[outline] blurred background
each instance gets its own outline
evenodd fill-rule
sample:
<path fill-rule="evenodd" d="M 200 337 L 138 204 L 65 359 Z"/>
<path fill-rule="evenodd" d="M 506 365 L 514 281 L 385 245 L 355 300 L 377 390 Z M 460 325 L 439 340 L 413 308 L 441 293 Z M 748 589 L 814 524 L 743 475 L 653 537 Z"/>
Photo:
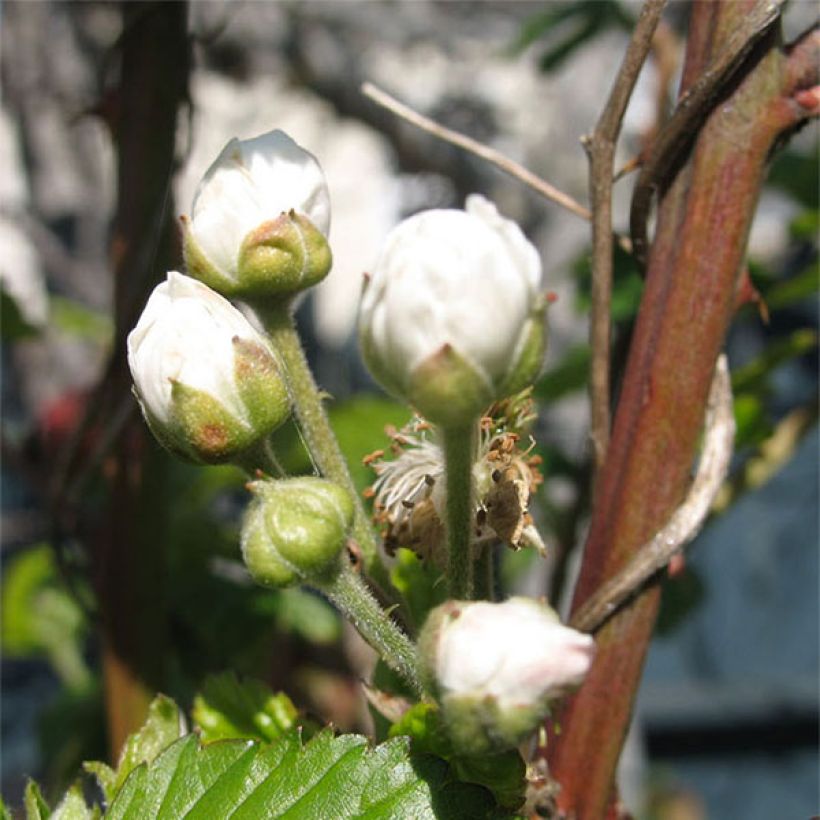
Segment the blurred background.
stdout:
<path fill-rule="evenodd" d="M 206 674 L 232 669 L 282 688 L 304 709 L 346 729 L 368 730 L 357 678 L 373 659 L 322 599 L 298 590 L 274 592 L 251 587 L 238 560 L 237 520 L 245 501 L 242 475 L 231 467 L 202 469 L 175 462 L 157 448 L 139 420 L 124 359 L 124 341 L 154 284 L 182 263 L 175 218 L 188 211 L 199 178 L 228 139 L 282 128 L 318 157 L 327 175 L 332 199 L 333 272 L 300 307 L 299 323 L 318 382 L 333 396 L 332 419 L 362 490 L 374 479 L 360 458 L 385 444 L 384 425 L 404 425 L 409 413 L 377 391 L 358 359 L 354 328 L 361 279 L 393 223 L 422 208 L 459 206 L 468 192 L 482 192 L 519 223 L 542 253 L 547 287 L 555 293 L 547 368 L 535 390 L 540 415 L 535 431 L 545 479 L 533 511 L 551 550 L 546 562 L 526 552 L 504 556 L 508 586 L 566 606 L 588 517 L 587 315 L 589 302 L 589 226 L 481 161 L 406 124 L 362 96 L 359 85 L 371 80 L 414 108 L 507 154 L 585 203 L 587 163 L 578 139 L 595 125 L 640 5 L 612 0 L 533 2 L 9 2 L 0 3 L 2 98 L 0 117 L 0 280 L 2 287 L 2 793 L 10 805 L 19 805 L 26 776 L 36 777 L 54 794 L 73 779 L 83 759 L 104 757 L 136 725 L 152 692 L 162 690 L 187 705 Z M 732 473 L 714 514 L 680 572 L 665 582 L 664 601 L 620 775 L 626 804 L 641 818 L 805 818 L 818 811 L 818 514 L 817 343 L 818 126 L 815 122 L 799 133 L 773 161 L 749 243 L 749 268 L 769 315 L 749 305 L 739 313 L 727 343 L 734 381 L 739 438 Z M 672 3 L 627 113 L 616 166 L 628 165 L 646 145 L 674 99 L 685 40 L 687 4 Z M 618 254 L 613 312 L 617 323 L 616 368 L 623 364 L 642 285 L 630 258 Z M 312 468 L 296 430 L 277 432 L 278 452 L 293 473 Z M 787 41 L 812 24 L 817 4 L 796 0 L 784 12 Z M 632 178 L 626 173 L 615 190 L 616 227 L 625 230 Z"/>

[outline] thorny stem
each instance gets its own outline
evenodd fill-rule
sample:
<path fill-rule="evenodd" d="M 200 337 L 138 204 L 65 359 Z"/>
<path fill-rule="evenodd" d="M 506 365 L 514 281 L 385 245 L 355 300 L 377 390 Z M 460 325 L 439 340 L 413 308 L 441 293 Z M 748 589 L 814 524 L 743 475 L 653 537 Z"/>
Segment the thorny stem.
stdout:
<path fill-rule="evenodd" d="M 378 583 L 384 583 L 384 569 L 380 561 L 376 537 L 368 519 L 364 506 L 351 477 L 347 463 L 335 437 L 322 403 L 322 396 L 307 362 L 294 322 L 291 305 L 287 302 L 254 306 L 284 366 L 296 416 L 312 457 L 322 475 L 348 489 L 354 499 L 355 512 L 353 533 L 360 549 L 365 570 Z"/>
<path fill-rule="evenodd" d="M 331 581 L 320 583 L 310 582 L 314 587 L 328 597 L 351 622 L 370 645 L 377 650 L 387 665 L 405 679 L 422 698 L 425 694 L 418 671 L 415 645 L 395 624 L 373 596 L 362 579 L 347 563 L 342 571 Z"/>
<path fill-rule="evenodd" d="M 448 548 L 448 578 L 450 597 L 457 600 L 471 600 L 474 595 L 474 569 L 471 551 L 473 519 L 473 493 L 472 468 L 477 440 L 477 425 L 472 423 L 463 427 L 446 428 L 442 431 L 443 437 L 446 472 L 446 492 L 447 506 L 446 517 Z"/>
<path fill-rule="evenodd" d="M 590 161 L 590 199 L 592 203 L 592 223 L 593 265 L 590 325 L 590 347 L 593 352 L 590 377 L 591 433 L 596 471 L 602 467 L 608 446 L 611 420 L 610 405 L 610 365 L 611 321 L 610 310 L 613 270 L 612 190 L 615 147 L 626 108 L 641 69 L 651 48 L 653 35 L 667 0 L 647 0 L 643 7 L 609 97 L 592 134 L 582 140 Z"/>

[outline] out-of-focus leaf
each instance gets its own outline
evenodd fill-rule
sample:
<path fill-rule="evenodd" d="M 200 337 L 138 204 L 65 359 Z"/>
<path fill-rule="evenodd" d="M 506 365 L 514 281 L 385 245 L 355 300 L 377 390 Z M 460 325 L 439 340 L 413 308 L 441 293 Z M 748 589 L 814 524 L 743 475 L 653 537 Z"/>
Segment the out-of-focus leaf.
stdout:
<path fill-rule="evenodd" d="M 619 28 L 630 32 L 634 25 L 634 18 L 618 0 L 577 0 L 573 2 L 553 3 L 548 8 L 525 21 L 518 35 L 508 50 L 511 54 L 517 54 L 538 41 L 545 40 L 549 41 L 539 60 L 539 66 L 544 71 L 551 71 L 557 68 L 580 47 L 597 34 L 610 28 Z"/>
<path fill-rule="evenodd" d="M 745 447 L 759 444 L 771 434 L 772 425 L 761 397 L 745 393 L 735 396 L 734 402 L 734 413 L 736 426 L 735 443 L 735 448 L 739 450 Z"/>
<path fill-rule="evenodd" d="M 768 308 L 772 311 L 788 307 L 800 302 L 817 293 L 820 281 L 820 269 L 816 260 L 808 266 L 803 271 L 786 279 L 780 280 L 763 289 L 762 294 Z"/>
<path fill-rule="evenodd" d="M 144 764 L 151 763 L 165 749 L 182 736 L 185 730 L 184 718 L 173 700 L 163 695 L 158 695 L 151 703 L 147 720 L 139 731 L 129 736 L 122 750 L 116 771 L 102 762 L 94 761 L 85 763 L 84 768 L 96 776 L 104 795 L 109 803 L 120 790 L 133 771 Z"/>
<path fill-rule="evenodd" d="M 26 820 L 93 820 L 100 817 L 100 812 L 98 807 L 91 808 L 87 805 L 79 784 L 74 784 L 69 788 L 53 811 L 47 805 L 36 783 L 30 780 L 26 786 L 24 798 L 24 806 L 26 813 Z"/>
<path fill-rule="evenodd" d="M 389 442 L 384 432 L 385 426 L 390 425 L 400 428 L 409 421 L 411 413 L 406 406 L 388 399 L 373 395 L 360 395 L 338 404 L 330 403 L 328 407 L 329 419 L 351 471 L 352 478 L 358 490 L 362 491 L 373 482 L 374 472 L 362 463 L 363 457 L 377 449 L 383 449 Z M 311 472 L 313 468 L 295 424 L 291 422 L 284 425 L 274 433 L 273 440 L 274 449 L 285 470 L 290 474 Z"/>
<path fill-rule="evenodd" d="M 561 398 L 584 388 L 588 381 L 591 356 L 589 345 L 583 344 L 570 348 L 559 362 L 544 373 L 535 386 L 535 393 L 536 397 L 545 401 L 554 402 Z"/>
<path fill-rule="evenodd" d="M 666 636 L 672 633 L 703 600 L 705 596 L 705 588 L 702 578 L 688 565 L 683 573 L 673 578 L 669 578 L 664 582 L 663 593 L 656 628 L 656 634 Z"/>
<path fill-rule="evenodd" d="M 476 819 L 497 815 L 487 790 L 448 781 L 448 771 L 443 762 L 409 755 L 407 740 L 399 738 L 372 749 L 364 737 L 353 735 L 335 736 L 326 730 L 304 745 L 295 730 L 269 745 L 249 741 L 225 741 L 200 747 L 193 735 L 176 741 L 150 765 L 143 765 L 133 772 L 105 816 L 111 820 L 122 818 L 175 818 L 184 816 L 190 820 L 206 820 L 228 816 L 269 819 L 281 817 L 352 818 L 465 818 Z"/>
<path fill-rule="evenodd" d="M 820 232 L 820 210 L 817 208 L 810 208 L 805 210 L 792 220 L 789 227 L 789 231 L 792 238 L 802 240 L 816 241 L 817 237 Z"/>
<path fill-rule="evenodd" d="M 414 753 L 431 754 L 448 761 L 456 777 L 463 782 L 478 784 L 489 789 L 501 807 L 514 810 L 523 803 L 526 784 L 525 779 L 526 768 L 522 757 L 516 750 L 477 757 L 467 757 L 455 753 L 442 720 L 438 707 L 431 703 L 420 703 L 413 706 L 390 728 L 390 737 L 407 736 L 411 738 L 411 748 Z"/>
<path fill-rule="evenodd" d="M 767 184 L 780 189 L 789 194 L 806 207 L 816 210 L 820 207 L 820 186 L 817 181 L 820 177 L 820 155 L 815 151 L 811 151 L 804 154 L 792 149 L 787 149 L 777 154 L 767 177 Z"/>
<path fill-rule="evenodd" d="M 277 592 L 277 603 L 276 622 L 280 629 L 298 634 L 309 642 L 319 645 L 327 645 L 335 643 L 340 639 L 342 630 L 342 621 L 337 611 L 319 596 L 301 588 L 289 588 Z"/>
<path fill-rule="evenodd" d="M 732 385 L 734 393 L 747 392 L 756 392 L 765 389 L 765 382 L 771 372 L 777 367 L 788 360 L 798 357 L 815 349 L 818 342 L 818 334 L 812 329 L 805 328 L 794 331 L 786 337 L 777 340 L 770 344 L 761 354 L 752 361 L 734 371 L 732 375 Z"/>
<path fill-rule="evenodd" d="M 192 718 L 199 728 L 202 741 L 207 742 L 226 739 L 245 738 L 271 742 L 282 736 L 295 725 L 299 712 L 284 693 L 275 693 L 259 680 L 245 680 L 240 682 L 234 673 L 229 671 L 206 679 L 200 692 L 194 699 Z"/>
<path fill-rule="evenodd" d="M 67 334 L 101 345 L 108 344 L 113 336 L 113 322 L 107 314 L 95 311 L 74 300 L 59 296 L 52 296 L 50 303 L 50 323 L 59 330 Z"/>
<path fill-rule="evenodd" d="M 430 563 L 425 563 L 410 549 L 400 548 L 396 554 L 396 561 L 390 573 L 390 580 L 393 585 L 404 598 L 415 628 L 420 629 L 430 610 L 447 600 L 447 587 L 441 572 Z"/>
<path fill-rule="evenodd" d="M 74 687 L 83 687 L 87 682 L 89 673 L 82 658 L 82 644 L 87 628 L 85 616 L 77 603 L 65 588 L 59 576 L 53 552 L 49 545 L 42 543 L 27 549 L 10 561 L 3 574 L 0 607 L 2 618 L 0 630 L 4 652 L 12 656 L 46 654 L 65 684 Z"/>

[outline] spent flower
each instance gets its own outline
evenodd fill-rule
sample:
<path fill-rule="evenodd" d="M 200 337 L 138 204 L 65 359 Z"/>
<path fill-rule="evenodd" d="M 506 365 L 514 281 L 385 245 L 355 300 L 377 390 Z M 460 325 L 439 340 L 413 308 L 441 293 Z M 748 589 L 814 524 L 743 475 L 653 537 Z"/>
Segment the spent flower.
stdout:
<path fill-rule="evenodd" d="M 128 360 L 137 397 L 146 420 L 157 439 L 172 452 L 197 462 L 216 463 L 232 460 L 278 427 L 289 415 L 288 393 L 272 350 L 265 339 L 234 306 L 204 284 L 173 270 L 153 291 L 136 326 L 127 339 Z"/>
<path fill-rule="evenodd" d="M 279 129 L 245 141 L 231 139 L 201 180 L 193 202 L 191 218 L 183 217 L 185 259 L 189 273 L 226 296 L 257 297 L 286 297 L 319 282 L 330 270 L 331 254 L 327 242 L 330 220 L 329 195 L 324 175 L 315 157 Z"/>
<path fill-rule="evenodd" d="M 468 196 L 465 210 L 432 210 L 416 214 L 398 225 L 389 235 L 371 276 L 366 279 L 358 324 L 364 358 L 375 378 L 389 391 L 413 404 L 427 419 L 444 426 L 461 426 L 474 420 L 489 403 L 527 387 L 540 370 L 545 345 L 544 300 L 540 293 L 541 265 L 537 251 L 514 222 L 501 216 L 491 202 L 479 195 Z"/>
<path fill-rule="evenodd" d="M 423 670 L 439 700 L 453 742 L 465 754 L 479 754 L 513 747 L 535 729 L 548 712 L 550 701 L 580 685 L 592 662 L 595 648 L 593 638 L 561 624 L 556 613 L 545 605 L 534 600 L 518 597 L 502 603 L 450 601 L 434 609 L 421 632 L 419 647 Z"/>

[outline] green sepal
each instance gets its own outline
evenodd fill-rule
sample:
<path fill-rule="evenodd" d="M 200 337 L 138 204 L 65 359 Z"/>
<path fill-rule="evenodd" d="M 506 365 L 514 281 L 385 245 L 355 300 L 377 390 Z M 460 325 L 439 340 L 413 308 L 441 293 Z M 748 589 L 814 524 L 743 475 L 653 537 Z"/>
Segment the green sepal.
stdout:
<path fill-rule="evenodd" d="M 288 390 L 277 363 L 271 352 L 262 345 L 255 342 L 234 337 L 233 341 L 235 378 L 239 393 L 245 407 L 251 427 L 257 432 L 258 437 L 267 436 L 286 421 L 290 413 L 290 407 Z"/>
<path fill-rule="evenodd" d="M 406 385 L 402 383 L 394 369 L 384 366 L 381 358 L 373 344 L 372 334 L 363 329 L 359 336 L 359 346 L 362 359 L 373 377 L 388 393 L 406 401 Z"/>
<path fill-rule="evenodd" d="M 443 717 L 455 749 L 467 756 L 475 756 L 506 751 L 514 748 L 536 729 L 548 712 L 547 703 L 501 706 L 494 696 L 446 695 L 440 699 Z"/>
<path fill-rule="evenodd" d="M 246 449 L 261 436 L 259 432 L 241 420 L 210 394 L 173 380 L 171 389 L 172 412 L 171 431 L 166 438 L 172 437 L 175 445 L 195 461 L 210 464 L 223 463 L 230 460 L 237 453 Z"/>
<path fill-rule="evenodd" d="M 445 428 L 460 427 L 475 421 L 495 397 L 492 386 L 480 373 L 449 344 L 445 344 L 440 349 L 418 365 L 411 375 L 407 398 L 429 420 Z"/>
<path fill-rule="evenodd" d="M 328 274 L 332 263 L 332 254 L 326 238 L 307 217 L 292 210 L 266 222 L 250 232 L 243 241 L 238 254 L 236 294 L 251 299 L 290 296 L 317 284 Z"/>
<path fill-rule="evenodd" d="M 390 728 L 389 738 L 405 735 L 410 736 L 412 753 L 433 754 L 446 760 L 460 781 L 482 785 L 492 792 L 500 806 L 513 810 L 524 802 L 526 785 L 526 765 L 517 750 L 511 749 L 503 752 L 474 756 L 462 754 L 454 745 L 442 717 L 441 711 L 435 704 L 424 702 L 413 706 Z"/>
<path fill-rule="evenodd" d="M 217 268 L 200 248 L 193 235 L 188 217 L 181 215 L 180 220 L 182 226 L 183 240 L 183 253 L 186 269 L 188 275 L 202 282 L 225 297 L 235 296 L 239 290 L 235 278 Z"/>
<path fill-rule="evenodd" d="M 547 346 L 546 304 L 543 298 L 524 325 L 516 347 L 515 364 L 509 371 L 499 388 L 497 398 L 503 398 L 519 392 L 533 384 L 540 374 L 542 368 Z"/>
<path fill-rule="evenodd" d="M 261 499 L 255 498 L 246 511 L 242 527 L 241 546 L 243 560 L 249 572 L 255 581 L 264 586 L 276 588 L 284 588 L 299 583 L 302 577 L 293 566 L 283 560 L 271 542 L 266 526 L 264 504 Z"/>

